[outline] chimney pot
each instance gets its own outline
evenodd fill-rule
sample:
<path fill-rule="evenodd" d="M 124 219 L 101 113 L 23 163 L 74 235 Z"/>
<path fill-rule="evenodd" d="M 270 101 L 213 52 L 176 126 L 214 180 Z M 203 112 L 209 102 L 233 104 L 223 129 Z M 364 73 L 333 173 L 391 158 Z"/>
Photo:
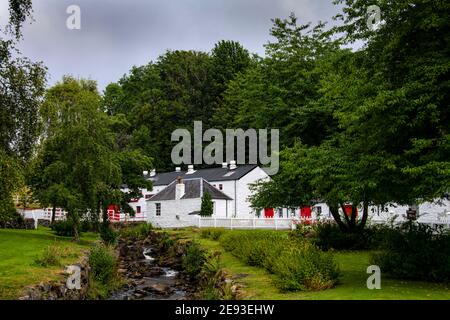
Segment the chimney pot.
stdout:
<path fill-rule="evenodd" d="M 187 174 L 191 174 L 194 173 L 194 166 L 192 165 L 188 165 L 188 170 Z"/>
<path fill-rule="evenodd" d="M 150 177 L 152 177 L 156 176 L 156 169 L 152 169 L 150 173 Z"/>
<path fill-rule="evenodd" d="M 230 160 L 230 170 L 233 170 L 237 168 L 236 163 L 235 159 L 234 161 L 233 159 L 231 162 Z"/>
<path fill-rule="evenodd" d="M 227 162 L 223 162 L 225 163 L 222 163 L 222 168 L 228 168 L 228 166 Z"/>
<path fill-rule="evenodd" d="M 181 167 L 176 167 L 175 170 L 177 172 L 181 172 Z"/>

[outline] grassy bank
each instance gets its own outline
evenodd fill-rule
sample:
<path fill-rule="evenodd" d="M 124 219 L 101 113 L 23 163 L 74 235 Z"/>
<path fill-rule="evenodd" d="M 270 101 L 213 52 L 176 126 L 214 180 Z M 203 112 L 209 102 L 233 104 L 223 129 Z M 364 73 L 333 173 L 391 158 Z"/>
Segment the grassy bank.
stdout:
<path fill-rule="evenodd" d="M 418 299 L 450 299 L 450 289 L 441 284 L 413 281 L 404 281 L 388 278 L 382 275 L 380 290 L 369 290 L 366 286 L 367 277 L 366 270 L 369 265 L 370 252 L 366 251 L 352 252 L 335 252 L 335 258 L 341 272 L 339 282 L 335 288 L 322 291 L 310 292 L 281 292 L 276 286 L 276 277 L 263 269 L 247 265 L 239 259 L 224 250 L 218 241 L 200 238 L 198 230 L 194 229 L 172 231 L 181 237 L 197 239 L 208 250 L 221 252 L 223 267 L 230 273 L 242 278 L 238 281 L 244 285 L 249 299 L 311 300 L 322 299 L 360 299 L 364 300 L 379 299 L 395 300 Z"/>
<path fill-rule="evenodd" d="M 74 243 L 71 238 L 61 237 L 55 236 L 50 229 L 41 227 L 37 230 L 8 230 L 0 229 L 0 299 L 15 299 L 21 296 L 25 287 L 42 282 L 59 279 L 64 268 L 63 266 L 50 266 L 44 267 L 37 264 L 34 260 L 41 255 L 48 246 L 59 246 L 65 255 L 61 257 L 61 263 L 64 265 L 76 262 L 80 257 L 83 251 L 87 251 L 96 239 L 97 241 L 97 235 L 89 233 L 82 234 L 80 243 Z"/>

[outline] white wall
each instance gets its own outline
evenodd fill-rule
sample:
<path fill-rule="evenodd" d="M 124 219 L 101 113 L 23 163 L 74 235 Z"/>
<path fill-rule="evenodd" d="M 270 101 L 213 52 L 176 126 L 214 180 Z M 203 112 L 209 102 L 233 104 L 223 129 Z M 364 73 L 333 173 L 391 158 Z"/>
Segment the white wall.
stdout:
<path fill-rule="evenodd" d="M 236 199 L 237 217 L 242 218 L 253 217 L 255 212 L 250 206 L 250 203 L 248 199 L 252 193 L 250 189 L 250 185 L 260 180 L 264 180 L 265 181 L 270 179 L 266 172 L 259 167 L 256 168 L 243 177 L 237 182 Z"/>
<path fill-rule="evenodd" d="M 168 200 L 158 201 L 147 201 L 147 221 L 156 226 L 164 228 L 175 228 L 191 226 L 196 226 L 198 223 L 198 215 L 189 215 L 189 213 L 196 211 L 200 211 L 201 207 L 201 201 L 200 197 L 195 199 Z M 215 204 L 215 211 L 213 216 L 218 217 L 226 217 L 226 200 L 214 199 L 212 200 Z M 156 216 L 156 203 L 161 203 L 161 216 Z"/>

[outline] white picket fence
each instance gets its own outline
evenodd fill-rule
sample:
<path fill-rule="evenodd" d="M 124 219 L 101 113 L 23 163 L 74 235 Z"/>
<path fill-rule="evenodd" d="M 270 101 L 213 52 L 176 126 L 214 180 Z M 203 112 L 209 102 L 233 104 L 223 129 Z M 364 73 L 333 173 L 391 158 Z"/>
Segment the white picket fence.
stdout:
<path fill-rule="evenodd" d="M 240 229 L 262 229 L 285 230 L 290 230 L 295 229 L 296 224 L 301 222 L 300 220 L 291 218 L 216 218 L 212 217 L 212 218 L 199 217 L 197 228 L 206 228 L 210 227 L 215 228 Z"/>
<path fill-rule="evenodd" d="M 283 230 L 291 230 L 295 229 L 297 224 L 304 223 L 316 223 L 319 221 L 314 219 L 307 220 L 296 218 L 218 218 L 211 217 L 213 218 L 198 217 L 197 228 L 215 228 L 238 229 L 260 229 Z M 450 218 L 440 219 L 426 219 L 422 217 L 417 221 L 420 223 L 429 225 L 433 227 L 438 226 L 442 226 L 450 229 Z M 384 224 L 388 222 L 385 220 L 372 220 L 371 223 L 380 224 Z M 407 221 L 400 219 L 395 222 L 397 224 Z M 323 219 L 320 221 L 334 221 L 331 219 Z"/>

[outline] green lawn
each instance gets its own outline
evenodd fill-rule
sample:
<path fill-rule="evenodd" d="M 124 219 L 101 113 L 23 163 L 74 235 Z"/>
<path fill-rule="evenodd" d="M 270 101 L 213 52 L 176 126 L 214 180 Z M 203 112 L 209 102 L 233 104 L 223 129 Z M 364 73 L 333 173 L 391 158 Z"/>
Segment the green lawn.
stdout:
<path fill-rule="evenodd" d="M 450 300 L 450 293 L 449 288 L 441 284 L 413 281 L 402 281 L 381 276 L 381 290 L 368 290 L 366 284 L 367 276 L 366 271 L 369 264 L 370 252 L 337 252 L 335 256 L 341 271 L 339 283 L 335 288 L 316 292 L 295 292 L 283 293 L 275 286 L 276 278 L 263 269 L 247 265 L 229 253 L 224 251 L 219 242 L 206 239 L 201 239 L 196 229 L 191 229 L 183 231 L 173 231 L 183 237 L 190 238 L 196 238 L 206 249 L 223 252 L 221 256 L 223 267 L 230 273 L 234 275 L 247 275 L 239 280 L 245 287 L 249 299 L 309 300 L 352 299 L 366 300 L 377 299 L 397 300 L 416 299 L 439 299 Z"/>
<path fill-rule="evenodd" d="M 52 245 L 56 245 L 62 248 L 67 255 L 62 259 L 62 264 L 70 264 L 76 262 L 79 258 L 82 252 L 88 249 L 97 238 L 95 234 L 86 233 L 82 235 L 81 241 L 78 243 L 71 242 L 71 238 L 60 237 L 56 236 L 47 228 L 40 228 L 37 230 L 8 230 L 0 229 L 0 299 L 15 299 L 21 296 L 25 287 L 33 284 L 37 284 L 44 281 L 54 280 L 60 278 L 65 267 L 43 267 L 36 265 L 34 261 L 36 257 L 40 256 L 46 247 Z"/>

